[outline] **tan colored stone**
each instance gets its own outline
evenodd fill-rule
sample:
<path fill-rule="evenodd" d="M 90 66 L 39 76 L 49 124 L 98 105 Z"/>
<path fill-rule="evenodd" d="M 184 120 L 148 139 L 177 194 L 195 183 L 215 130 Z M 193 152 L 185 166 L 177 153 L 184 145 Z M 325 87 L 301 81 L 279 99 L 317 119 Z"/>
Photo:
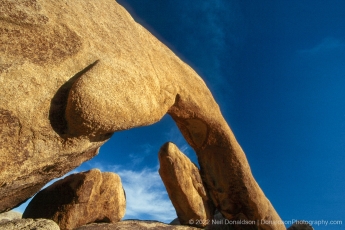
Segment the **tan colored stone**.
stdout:
<path fill-rule="evenodd" d="M 256 220 L 261 219 L 280 220 L 278 215 L 252 176 L 246 157 L 222 115 L 218 106 L 202 79 L 187 65 L 142 27 L 136 23 L 126 11 L 113 0 L 86 1 L 44 0 L 0 0 L 0 182 L 0 211 L 5 211 L 19 204 L 39 190 L 46 182 L 64 174 L 96 154 L 96 150 L 113 132 L 139 126 L 152 124 L 160 120 L 164 114 L 169 113 L 176 122 L 186 139 L 198 155 L 203 179 L 208 189 L 213 202 L 226 218 Z M 283 229 L 265 225 L 260 229 Z"/>
<path fill-rule="evenodd" d="M 59 226 L 53 221 L 52 220 L 42 219 L 17 219 L 4 223 L 0 224 L 0 230 L 60 230 Z"/>
<path fill-rule="evenodd" d="M 173 143 L 169 142 L 162 146 L 159 152 L 159 156 L 160 166 L 159 173 L 166 188 L 181 224 L 186 225 L 190 225 L 200 227 L 204 227 L 210 224 L 213 217 L 214 208 L 211 201 L 208 196 L 205 189 L 198 169 Z"/>
<path fill-rule="evenodd" d="M 167 230 L 200 230 L 200 228 L 191 227 L 187 226 L 174 226 L 165 224 L 160 222 L 154 221 L 131 220 L 130 220 L 126 220 L 113 224 L 94 224 L 86 225 L 76 229 L 74 230 L 132 230 L 136 229 L 145 230 L 162 230 L 160 229 Z"/>
<path fill-rule="evenodd" d="M 0 213 L 0 224 L 10 221 L 20 219 L 22 218 L 22 213 L 21 213 L 14 211 L 8 211 L 10 212 Z"/>
<path fill-rule="evenodd" d="M 126 204 L 124 191 L 121 182 L 120 178 L 117 174 L 108 172 L 101 173 L 97 168 L 89 171 L 70 175 L 63 179 L 56 182 L 38 193 L 29 204 L 23 214 L 23 218 L 41 218 L 52 219 L 59 225 L 61 229 L 73 229 L 89 223 L 98 222 L 109 222 L 114 223 L 121 220 L 125 213 L 125 206 Z"/>

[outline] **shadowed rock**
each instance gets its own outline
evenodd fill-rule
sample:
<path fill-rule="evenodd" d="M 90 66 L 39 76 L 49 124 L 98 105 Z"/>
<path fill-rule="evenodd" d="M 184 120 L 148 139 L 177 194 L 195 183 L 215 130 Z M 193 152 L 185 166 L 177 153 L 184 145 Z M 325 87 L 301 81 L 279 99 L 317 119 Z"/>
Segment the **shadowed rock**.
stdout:
<path fill-rule="evenodd" d="M 203 184 L 198 168 L 172 143 L 166 143 L 160 148 L 159 155 L 160 166 L 159 173 L 166 188 L 171 201 L 175 209 L 181 224 L 202 227 L 210 224 L 213 217 L 214 208 L 211 201 L 208 196 Z"/>
<path fill-rule="evenodd" d="M 38 193 L 29 204 L 23 214 L 23 218 L 41 218 L 52 219 L 59 225 L 61 229 L 73 229 L 89 223 L 98 222 L 110 222 L 114 223 L 122 219 L 125 213 L 125 206 L 126 204 L 124 192 L 120 178 L 117 174 L 105 172 L 101 173 L 97 168 L 89 171 L 70 175 L 63 179 L 56 182 Z"/>

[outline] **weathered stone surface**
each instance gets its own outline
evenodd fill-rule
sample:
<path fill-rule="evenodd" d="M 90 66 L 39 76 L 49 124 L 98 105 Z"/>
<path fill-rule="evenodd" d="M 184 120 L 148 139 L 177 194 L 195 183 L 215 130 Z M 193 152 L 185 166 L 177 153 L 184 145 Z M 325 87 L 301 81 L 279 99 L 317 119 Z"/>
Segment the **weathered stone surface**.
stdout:
<path fill-rule="evenodd" d="M 160 166 L 159 173 L 166 188 L 181 224 L 186 225 L 190 224 L 199 227 L 204 227 L 210 223 L 213 217 L 214 207 L 205 190 L 198 168 L 179 150 L 175 144 L 168 142 L 162 146 L 159 152 L 159 156 Z"/>
<path fill-rule="evenodd" d="M 13 220 L 21 219 L 22 218 L 22 214 L 18 212 L 12 211 L 8 211 L 10 212 L 0 213 L 0 224 Z"/>
<path fill-rule="evenodd" d="M 103 224 L 105 223 L 97 224 L 92 224 L 86 225 L 76 229 L 77 230 L 131 230 L 135 229 L 146 230 L 162 230 L 160 229 L 167 230 L 198 230 L 201 228 L 197 228 L 188 226 L 174 226 L 155 221 L 131 220 L 125 220 L 114 224 Z"/>
<path fill-rule="evenodd" d="M 218 106 L 204 82 L 195 72 L 148 32 L 134 21 L 128 13 L 113 0 L 100 0 L 70 1 L 26 0 L 20 1 L 0 0 L 0 182 L 0 211 L 8 210 L 34 194 L 49 180 L 62 175 L 96 154 L 96 150 L 113 132 L 139 126 L 151 124 L 161 119 L 164 114 L 169 113 L 176 122 L 188 142 L 195 150 L 198 156 L 202 176 L 213 202 L 226 218 L 255 220 L 262 219 L 279 220 L 280 218 L 252 176 L 246 157 L 222 115 Z M 275 229 L 268 224 L 260 229 Z"/>
<path fill-rule="evenodd" d="M 0 222 L 0 230 L 60 230 L 59 226 L 53 221 L 52 220 L 42 219 L 17 219 L 1 224 Z"/>
<path fill-rule="evenodd" d="M 108 172 L 101 173 L 97 168 L 89 171 L 70 175 L 63 179 L 56 182 L 38 193 L 29 204 L 23 214 L 23 218 L 41 218 L 52 219 L 59 225 L 61 229 L 73 229 L 89 223 L 98 222 L 110 222 L 114 223 L 121 220 L 125 213 L 125 206 L 126 204 L 124 191 L 121 182 L 120 178 L 117 174 Z"/>
<path fill-rule="evenodd" d="M 109 136 L 98 136 L 92 140 L 88 136 L 72 138 L 64 131 L 67 127 L 64 116 L 68 92 L 74 80 L 80 76 L 85 68 L 102 56 L 103 52 L 92 45 L 89 50 L 88 41 L 93 39 L 102 29 L 101 23 L 106 20 L 108 24 L 114 22 L 108 17 L 115 14 L 113 10 L 103 17 L 103 13 L 110 9 L 116 8 L 117 4 L 112 1 L 80 1 L 68 2 L 61 0 L 57 1 L 37 0 L 0 0 L 0 147 L 0 212 L 9 210 L 33 195 L 50 180 L 61 176 L 97 154 L 98 148 Z M 86 32 L 80 33 L 75 29 L 80 27 L 90 28 L 93 33 Z M 93 18 L 97 18 L 100 24 L 95 24 Z"/>
<path fill-rule="evenodd" d="M 289 230 L 314 230 L 314 229 L 311 225 L 304 221 L 300 221 L 296 222 L 287 229 Z"/>

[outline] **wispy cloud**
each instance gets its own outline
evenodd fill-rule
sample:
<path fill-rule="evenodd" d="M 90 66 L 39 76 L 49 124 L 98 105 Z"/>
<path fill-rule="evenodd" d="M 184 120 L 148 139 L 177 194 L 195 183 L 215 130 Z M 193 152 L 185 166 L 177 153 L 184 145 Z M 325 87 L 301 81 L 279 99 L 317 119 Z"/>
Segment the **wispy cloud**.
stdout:
<path fill-rule="evenodd" d="M 129 155 L 132 165 L 133 166 L 140 165 L 145 159 L 147 157 L 153 153 L 151 152 L 156 152 L 157 150 L 153 145 L 149 144 L 143 144 L 145 145 L 141 145 L 140 148 L 139 152 L 134 153 L 130 153 Z"/>
<path fill-rule="evenodd" d="M 168 140 L 172 142 L 177 146 L 179 147 L 180 151 L 189 156 L 192 154 L 193 154 L 193 150 L 188 143 L 187 143 L 182 134 L 176 125 L 174 125 L 164 134 L 167 138 Z"/>
<path fill-rule="evenodd" d="M 345 41 L 331 37 L 326 37 L 328 38 L 324 38 L 320 43 L 313 47 L 309 49 L 304 49 L 299 51 L 299 53 L 304 54 L 317 54 L 325 52 L 334 51 L 344 50 L 345 48 Z"/>
<path fill-rule="evenodd" d="M 167 194 L 166 190 L 156 169 L 144 169 L 140 171 L 126 170 L 120 168 L 122 167 L 114 167 L 114 172 L 120 175 L 124 189 L 125 188 L 127 205 L 125 219 L 147 219 L 158 220 L 164 222 L 170 222 L 176 217 L 176 213 Z"/>

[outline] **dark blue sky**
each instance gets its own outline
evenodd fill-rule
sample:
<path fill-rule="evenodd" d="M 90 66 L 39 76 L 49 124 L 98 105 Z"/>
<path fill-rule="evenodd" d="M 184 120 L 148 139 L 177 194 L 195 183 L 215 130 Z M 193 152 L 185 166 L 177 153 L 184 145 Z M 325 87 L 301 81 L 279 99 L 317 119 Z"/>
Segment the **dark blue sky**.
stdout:
<path fill-rule="evenodd" d="M 255 178 L 283 220 L 303 219 L 308 220 L 343 220 L 343 225 L 313 226 L 317 229 L 345 229 L 345 183 L 344 179 L 345 151 L 345 1 L 335 0 L 326 1 L 296 0 L 283 1 L 223 0 L 208 1 L 204 0 L 148 0 L 144 1 L 132 0 L 118 0 L 132 15 L 135 19 L 175 52 L 179 57 L 193 67 L 206 82 L 220 106 L 223 114 L 245 152 Z M 174 141 L 193 161 L 197 161 L 194 152 L 186 143 L 171 119 L 167 115 L 162 121 L 152 126 L 117 133 L 102 147 L 99 155 L 89 162 L 83 164 L 78 170 L 84 170 L 93 167 L 115 171 L 121 175 L 127 194 L 127 218 L 156 219 L 168 222 L 176 216 L 157 173 L 159 147 L 167 141 Z"/>

